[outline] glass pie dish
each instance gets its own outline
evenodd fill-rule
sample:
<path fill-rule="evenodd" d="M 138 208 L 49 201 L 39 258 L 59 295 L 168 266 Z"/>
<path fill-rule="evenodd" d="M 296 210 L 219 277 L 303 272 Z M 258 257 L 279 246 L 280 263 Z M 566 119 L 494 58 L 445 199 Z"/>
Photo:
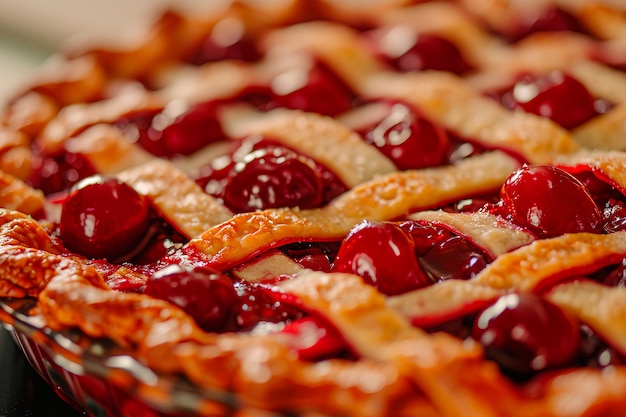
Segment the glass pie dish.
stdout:
<path fill-rule="evenodd" d="M 34 305 L 34 300 L 24 299 L 1 299 L 0 304 L 0 315 L 4 326 L 10 333 L 30 364 L 60 397 L 79 412 L 95 417 L 210 415 L 215 416 L 239 415 L 236 411 L 242 409 L 239 399 L 233 393 L 207 390 L 200 390 L 179 376 L 158 375 L 133 358 L 131 354 L 117 347 L 109 341 L 99 341 L 84 336 L 78 331 L 57 332 L 46 329 L 38 318 L 28 314 Z M 241 415 L 280 416 L 280 414 L 264 411 L 257 414 L 250 410 L 250 414 Z"/>

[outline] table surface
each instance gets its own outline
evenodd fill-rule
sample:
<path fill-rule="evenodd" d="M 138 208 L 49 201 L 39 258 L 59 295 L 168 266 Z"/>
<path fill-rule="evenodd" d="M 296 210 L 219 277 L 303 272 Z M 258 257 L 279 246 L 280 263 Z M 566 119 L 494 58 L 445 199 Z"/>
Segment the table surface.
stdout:
<path fill-rule="evenodd" d="M 57 396 L 52 389 L 32 368 L 7 331 L 0 327 L 0 417 L 77 417 L 82 416 Z"/>

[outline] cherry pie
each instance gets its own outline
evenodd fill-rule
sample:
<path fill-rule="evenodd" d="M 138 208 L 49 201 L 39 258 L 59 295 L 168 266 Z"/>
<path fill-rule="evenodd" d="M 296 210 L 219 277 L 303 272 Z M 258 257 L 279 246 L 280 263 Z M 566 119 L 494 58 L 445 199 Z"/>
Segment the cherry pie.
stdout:
<path fill-rule="evenodd" d="M 192 412 L 201 415 L 393 416 L 509 416 L 560 417 L 623 416 L 626 405 L 626 36 L 626 6 L 611 0 L 558 1 L 467 0 L 418 2 L 386 0 L 368 2 L 287 0 L 268 2 L 237 2 L 212 13 L 167 10 L 139 42 L 124 49 L 73 47 L 54 58 L 33 83 L 8 102 L 0 123 L 0 294 L 7 304 L 18 299 L 35 300 L 28 312 L 50 332 L 79 331 L 91 341 L 110 341 L 159 377 L 180 376 L 194 391 L 234 393 L 235 402 L 209 401 Z M 109 412 L 113 415 L 180 415 L 179 410 L 136 401 Z M 106 381 L 123 390 L 131 384 L 122 377 Z"/>

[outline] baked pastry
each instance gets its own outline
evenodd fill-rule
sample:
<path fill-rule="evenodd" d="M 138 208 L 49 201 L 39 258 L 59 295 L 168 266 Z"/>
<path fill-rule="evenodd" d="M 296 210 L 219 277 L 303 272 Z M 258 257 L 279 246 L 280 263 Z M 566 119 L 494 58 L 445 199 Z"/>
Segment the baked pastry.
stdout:
<path fill-rule="evenodd" d="M 443 1 L 419 2 L 380 0 L 366 7 L 351 1 L 292 1 L 264 4 L 238 2 L 208 15 L 167 10 L 138 44 L 121 50 L 94 47 L 69 49 L 31 85 L 6 105 L 1 128 L 0 295 L 6 300 L 0 318 L 12 323 L 25 312 L 49 333 L 79 332 L 84 340 L 108 345 L 104 374 L 85 368 L 76 380 L 106 415 L 177 415 L 190 412 L 200 415 L 478 416 L 622 417 L 626 399 L 626 291 L 624 287 L 626 248 L 626 77 L 621 59 L 626 39 L 626 7 L 611 1 Z M 178 377 L 198 397 L 165 397 L 161 380 Z M 149 373 L 119 374 L 129 359 Z M 37 300 L 16 308 L 18 299 Z"/>

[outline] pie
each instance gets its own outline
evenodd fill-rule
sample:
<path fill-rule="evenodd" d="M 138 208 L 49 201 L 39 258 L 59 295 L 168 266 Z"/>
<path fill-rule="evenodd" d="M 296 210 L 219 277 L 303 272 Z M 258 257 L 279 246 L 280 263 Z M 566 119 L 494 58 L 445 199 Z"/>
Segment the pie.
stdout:
<path fill-rule="evenodd" d="M 168 9 L 134 45 L 70 47 L 56 55 L 34 80 L 8 102 L 0 119 L 0 293 L 4 321 L 37 320 L 46 335 L 80 334 L 84 342 L 109 345 L 103 368 L 64 369 L 101 415 L 207 415 L 589 417 L 623 416 L 626 399 L 626 5 L 611 0 L 537 0 L 376 1 L 286 0 L 270 2 L 240 1 L 210 12 Z M 163 380 L 187 387 L 180 395 L 168 395 Z M 28 300 L 21 312 L 8 308 Z M 144 371 L 133 374 L 129 360 Z"/>

